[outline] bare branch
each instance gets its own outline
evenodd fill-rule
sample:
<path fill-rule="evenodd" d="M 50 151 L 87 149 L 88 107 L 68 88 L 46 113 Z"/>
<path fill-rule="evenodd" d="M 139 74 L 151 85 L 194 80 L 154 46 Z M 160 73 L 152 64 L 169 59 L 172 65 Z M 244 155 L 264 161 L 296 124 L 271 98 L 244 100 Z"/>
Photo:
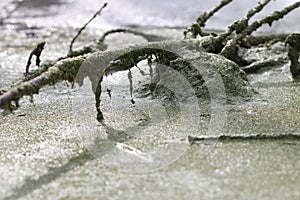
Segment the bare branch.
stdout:
<path fill-rule="evenodd" d="M 231 60 L 235 61 L 236 57 L 237 59 L 238 44 L 240 44 L 243 39 L 248 35 L 250 35 L 264 24 L 268 24 L 271 26 L 273 22 L 278 20 L 282 18 L 290 12 L 299 7 L 300 7 L 300 1 L 299 1 L 287 7 L 280 11 L 276 11 L 258 21 L 253 22 L 253 23 L 246 28 L 239 34 L 227 43 L 223 49 L 222 48 L 221 55 L 222 55 Z"/>
<path fill-rule="evenodd" d="M 214 45 L 208 45 L 210 46 L 209 48 L 209 52 L 217 53 L 221 53 L 220 52 L 229 39 L 231 39 L 233 31 L 234 32 L 239 33 L 248 27 L 248 23 L 251 17 L 252 17 L 257 13 L 261 11 L 271 0 L 265 0 L 264 2 L 260 3 L 254 8 L 248 11 L 247 15 L 243 18 L 234 22 L 234 23 L 229 26 L 227 31 L 219 35 L 214 38 L 212 38 L 212 43 L 213 41 Z M 206 50 L 209 47 L 204 46 L 203 46 Z"/>
<path fill-rule="evenodd" d="M 104 33 L 103 34 L 99 40 L 98 39 L 98 44 L 100 44 L 104 42 L 105 38 L 109 35 L 116 33 L 129 33 L 135 35 L 140 36 L 144 38 L 149 42 L 160 41 L 166 40 L 168 38 L 164 38 L 164 37 L 151 34 L 147 34 L 139 31 L 128 29 L 112 29 L 114 30 L 110 30 Z"/>
<path fill-rule="evenodd" d="M 92 17 L 78 32 L 72 40 L 69 46 L 69 53 L 67 54 L 72 54 L 73 50 L 73 45 L 76 40 L 79 36 L 84 29 L 85 31 L 85 29 L 88 25 L 90 23 L 99 15 L 101 15 L 102 10 L 107 6 L 107 3 L 104 3 L 103 5 Z"/>
<path fill-rule="evenodd" d="M 204 27 L 207 20 L 211 17 L 222 8 L 231 2 L 233 1 L 231 0 L 222 0 L 219 5 L 218 5 L 212 10 L 207 13 L 208 12 L 205 12 L 197 18 L 196 22 L 194 23 L 184 31 L 184 35 L 186 39 L 187 35 L 189 32 L 192 33 L 192 37 L 195 38 L 198 36 L 196 35 L 204 36 L 209 35 L 209 34 L 202 31 L 202 27 Z"/>
<path fill-rule="evenodd" d="M 208 12 L 209 13 L 205 12 L 200 16 L 198 17 L 196 21 L 201 27 L 205 27 L 205 25 L 206 21 L 210 18 L 217 12 L 222 8 L 228 4 L 232 2 L 232 0 L 222 0 L 219 5 L 218 5 L 210 11 Z"/>
<path fill-rule="evenodd" d="M 77 72 L 84 59 L 83 57 L 76 57 L 78 58 L 66 59 L 59 62 L 55 65 L 47 70 L 47 71 L 32 79 L 26 82 L 24 82 L 10 89 L 4 93 L 0 97 L 0 108 L 9 105 L 12 101 L 16 102 L 24 96 L 28 96 L 39 93 L 40 88 L 46 85 L 53 84 L 62 80 L 67 80 L 71 81 L 74 79 Z"/>

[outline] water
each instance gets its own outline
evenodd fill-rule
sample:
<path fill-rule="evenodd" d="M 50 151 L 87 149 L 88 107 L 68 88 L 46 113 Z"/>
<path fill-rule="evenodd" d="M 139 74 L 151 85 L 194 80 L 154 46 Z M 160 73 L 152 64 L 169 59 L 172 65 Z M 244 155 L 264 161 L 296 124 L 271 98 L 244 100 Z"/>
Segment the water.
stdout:
<path fill-rule="evenodd" d="M 146 0 L 109 0 L 107 8 L 103 11 L 102 16 L 95 20 L 91 26 L 104 29 L 123 26 L 156 26 L 160 27 L 164 26 L 173 27 L 185 27 L 191 24 L 203 12 L 211 10 L 219 1 L 201 0 L 191 0 L 187 1 L 177 0 L 154 0 L 150 1 Z M 24 22 L 30 27 L 41 26 L 45 27 L 64 26 L 79 27 L 86 22 L 89 17 L 93 15 L 102 5 L 104 1 L 87 0 L 83 1 L 67 0 L 40 1 L 36 0 L 25 4 L 26 6 L 10 20 L 8 21 L 17 23 Z M 220 11 L 208 21 L 207 28 L 212 29 L 224 30 L 233 21 L 246 15 L 248 9 L 253 7 L 257 4 L 258 0 L 248 1 L 235 0 Z M 297 23 L 300 16 L 299 8 L 287 16 L 285 20 L 275 23 L 271 29 L 264 27 L 263 31 L 284 32 L 295 32 L 300 30 L 300 24 Z M 298 1 L 292 0 L 287 1 L 281 0 L 271 2 L 261 13 L 253 18 L 257 19 L 276 10 L 279 10 Z"/>

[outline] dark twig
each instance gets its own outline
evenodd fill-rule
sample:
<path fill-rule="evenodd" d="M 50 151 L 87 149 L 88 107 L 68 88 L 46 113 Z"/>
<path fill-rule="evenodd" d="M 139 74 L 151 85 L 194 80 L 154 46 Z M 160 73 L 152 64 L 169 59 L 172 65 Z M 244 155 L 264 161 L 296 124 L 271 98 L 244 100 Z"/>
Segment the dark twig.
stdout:
<path fill-rule="evenodd" d="M 187 30 L 184 32 L 185 38 L 190 31 L 192 33 L 192 37 L 195 38 L 199 35 L 204 36 L 209 34 L 203 32 L 202 29 L 202 27 L 206 27 L 205 26 L 206 21 L 210 18 L 217 12 L 222 8 L 231 2 L 233 1 L 231 0 L 222 0 L 218 6 L 217 6 L 213 9 L 207 13 L 208 12 L 205 12 L 197 18 L 196 22 L 189 27 L 188 26 Z"/>
<path fill-rule="evenodd" d="M 293 10 L 299 7 L 300 5 L 300 1 L 297 2 L 287 7 L 280 11 L 276 11 L 260 20 L 254 22 L 242 31 L 236 37 L 229 41 L 223 49 L 222 48 L 221 55 L 222 55 L 229 59 L 234 61 L 237 56 L 238 46 L 244 38 L 248 35 L 250 35 L 264 24 L 268 24 L 271 26 L 273 22 L 278 20 L 286 15 Z"/>
<path fill-rule="evenodd" d="M 231 2 L 233 1 L 231 0 L 222 0 L 218 6 L 217 6 L 207 13 L 208 12 L 204 12 L 201 16 L 198 17 L 196 21 L 201 27 L 205 27 L 205 25 L 206 21 L 210 18 L 217 12 L 222 8 Z"/>
<path fill-rule="evenodd" d="M 265 0 L 264 2 L 260 3 L 254 8 L 249 11 L 248 11 L 247 15 L 243 18 L 234 22 L 234 23 L 229 26 L 227 31 L 211 39 L 213 41 L 209 43 L 209 46 L 206 46 L 206 44 L 204 42 L 202 46 L 210 52 L 215 53 L 220 53 L 227 41 L 231 39 L 232 37 L 233 32 L 239 33 L 246 28 L 247 28 L 250 18 L 254 16 L 254 15 L 262 10 L 271 0 Z M 210 44 L 213 43 L 213 45 Z"/>
<path fill-rule="evenodd" d="M 290 66 L 290 70 L 293 77 L 295 77 L 299 78 L 300 76 L 300 65 L 299 61 L 300 49 L 300 35 L 299 33 L 295 33 L 289 35 L 286 40 L 286 44 L 288 45 L 288 56 L 291 62 Z"/>
<path fill-rule="evenodd" d="M 300 7 L 300 0 L 292 5 L 287 7 L 280 11 L 276 11 L 269 15 L 258 21 L 253 22 L 252 24 L 245 29 L 236 37 L 236 41 L 239 41 L 248 35 L 250 35 L 264 24 L 269 24 L 269 26 L 271 26 L 273 22 L 278 20 L 286 15 L 293 10 L 299 7 Z"/>
<path fill-rule="evenodd" d="M 67 54 L 72 54 L 73 50 L 73 45 L 76 40 L 79 36 L 83 30 L 85 30 L 89 23 L 91 23 L 99 14 L 100 16 L 102 11 L 107 5 L 107 3 L 104 3 L 103 5 L 92 17 L 77 33 L 76 35 L 72 40 L 69 46 L 69 53 Z"/>
<path fill-rule="evenodd" d="M 27 62 L 26 69 L 26 73 L 30 72 L 29 71 L 29 68 L 31 64 L 31 60 L 33 55 L 37 56 L 36 57 L 36 65 L 39 66 L 40 66 L 40 61 L 41 63 L 40 57 L 45 45 L 45 41 L 44 41 L 40 43 L 39 43 L 32 52 L 31 52 Z"/>
<path fill-rule="evenodd" d="M 254 8 L 248 11 L 247 15 L 243 18 L 234 22 L 233 24 L 229 26 L 227 31 L 219 36 L 218 37 L 218 42 L 221 43 L 227 39 L 235 30 L 237 34 L 238 34 L 244 30 L 246 28 L 247 28 L 249 20 L 257 13 L 258 13 L 272 0 L 265 0 L 265 1 L 261 3 L 259 2 L 257 6 Z"/>
<path fill-rule="evenodd" d="M 237 141 L 235 142 L 241 141 L 239 142 L 247 141 L 258 140 L 262 141 L 267 140 L 271 141 L 274 140 L 276 141 L 281 140 L 298 140 L 300 139 L 300 135 L 298 134 L 292 134 L 272 135 L 262 134 L 259 134 L 255 135 L 223 135 L 212 137 L 198 137 L 188 136 L 188 138 L 187 139 L 189 143 L 193 144 L 205 141 L 217 141 L 221 142 L 226 141 Z M 186 138 L 183 138 L 182 141 L 186 140 Z"/>
<path fill-rule="evenodd" d="M 128 29 L 112 29 L 114 30 L 110 30 L 104 33 L 103 34 L 99 40 L 98 39 L 98 44 L 100 44 L 104 42 L 105 38 L 109 35 L 116 33 L 129 33 L 135 35 L 140 36 L 144 38 L 149 42 L 159 41 L 166 40 L 166 38 L 160 36 L 149 34 L 144 33 L 139 31 Z"/>

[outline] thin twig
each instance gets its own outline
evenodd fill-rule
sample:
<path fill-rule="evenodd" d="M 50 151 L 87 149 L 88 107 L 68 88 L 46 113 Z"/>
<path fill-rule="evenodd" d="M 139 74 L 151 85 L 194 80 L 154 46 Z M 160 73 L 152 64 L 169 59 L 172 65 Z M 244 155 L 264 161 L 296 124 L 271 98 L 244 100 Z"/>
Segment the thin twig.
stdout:
<path fill-rule="evenodd" d="M 221 54 L 222 55 L 231 60 L 233 60 L 236 58 L 238 49 L 237 45 L 248 35 L 250 35 L 264 24 L 268 24 L 271 26 L 273 22 L 278 20 L 286 15 L 293 10 L 299 7 L 300 7 L 300 1 L 297 2 L 287 7 L 286 7 L 280 11 L 276 11 L 260 20 L 254 22 L 246 28 L 234 38 L 228 42 L 224 48 L 222 49 Z"/>
<path fill-rule="evenodd" d="M 210 18 L 217 12 L 222 8 L 231 2 L 233 1 L 231 0 L 222 0 L 218 6 L 217 6 L 207 13 L 208 12 L 204 12 L 201 16 L 198 17 L 196 21 L 201 27 L 205 27 L 205 25 L 206 21 Z"/>
<path fill-rule="evenodd" d="M 255 135 L 226 135 L 214 136 L 202 137 L 198 137 L 188 136 L 188 138 L 183 138 L 179 141 L 186 141 L 186 140 L 191 144 L 197 143 L 205 141 L 221 141 L 219 142 L 225 141 L 232 142 L 237 141 L 235 142 L 242 141 L 240 142 L 246 141 L 259 140 L 263 141 L 268 140 L 270 141 L 275 140 L 275 141 L 282 140 L 298 140 L 300 139 L 300 135 L 298 134 L 292 134 L 276 135 L 259 134 Z"/>
<path fill-rule="evenodd" d="M 247 16 L 243 18 L 240 20 L 239 20 L 229 27 L 229 30 L 232 29 L 232 31 L 236 31 L 237 33 L 238 34 L 244 30 L 244 29 L 248 27 L 248 23 L 251 18 L 256 14 L 260 12 L 271 0 L 265 0 L 265 1 L 261 3 L 259 2 L 257 6 L 254 8 L 248 11 Z"/>
<path fill-rule="evenodd" d="M 139 31 L 128 29 L 112 29 L 114 30 L 110 30 L 104 33 L 103 34 L 99 40 L 98 39 L 98 44 L 99 44 L 103 43 L 106 37 L 111 34 L 118 33 L 129 33 L 135 35 L 140 36 L 144 38 L 149 42 L 160 41 L 162 41 L 168 39 L 164 37 L 151 34 L 147 34 Z"/>
<path fill-rule="evenodd" d="M 246 16 L 243 18 L 234 22 L 234 23 L 229 26 L 227 31 L 218 35 L 217 37 L 212 38 L 214 45 L 209 44 L 209 48 L 205 46 L 203 46 L 206 50 L 207 48 L 209 52 L 216 53 L 220 53 L 224 46 L 227 42 L 229 40 L 232 38 L 232 34 L 234 31 L 238 34 L 248 27 L 248 23 L 251 17 L 252 17 L 257 13 L 261 11 L 271 0 L 265 0 L 265 1 L 261 3 L 259 2 L 257 6 L 254 8 L 248 11 Z"/>
<path fill-rule="evenodd" d="M 103 5 L 92 17 L 77 33 L 76 35 L 72 40 L 69 46 L 69 53 L 67 54 L 72 54 L 73 50 L 71 49 L 73 49 L 73 45 L 76 40 L 79 36 L 84 29 L 85 31 L 85 29 L 88 25 L 90 23 L 99 15 L 101 15 L 102 10 L 107 6 L 107 3 L 104 3 Z"/>
<path fill-rule="evenodd" d="M 249 35 L 253 32 L 257 30 L 259 28 L 264 24 L 269 24 L 267 25 L 271 26 L 273 22 L 278 20 L 281 18 L 282 18 L 290 12 L 299 7 L 300 7 L 300 1 L 297 2 L 287 7 L 280 11 L 276 11 L 260 20 L 254 22 L 240 33 L 236 39 L 237 41 L 241 41 L 245 36 Z"/>
<path fill-rule="evenodd" d="M 207 20 L 211 17 L 218 11 L 225 6 L 231 2 L 233 1 L 231 0 L 222 0 L 218 6 L 217 6 L 212 10 L 207 13 L 208 12 L 205 12 L 197 18 L 196 22 L 194 23 L 184 31 L 184 35 L 186 39 L 188 33 L 190 32 L 191 33 L 193 38 L 196 38 L 198 34 L 199 35 L 204 36 L 209 35 L 209 34 L 202 31 L 202 27 L 204 27 Z"/>
<path fill-rule="evenodd" d="M 36 57 L 36 65 L 39 66 L 40 66 L 40 61 L 41 63 L 40 57 L 45 45 L 45 41 L 44 41 L 40 43 L 38 43 L 38 44 L 30 54 L 30 55 L 27 62 L 26 69 L 26 73 L 30 72 L 29 71 L 29 68 L 31 64 L 31 60 L 33 55 L 37 56 Z"/>

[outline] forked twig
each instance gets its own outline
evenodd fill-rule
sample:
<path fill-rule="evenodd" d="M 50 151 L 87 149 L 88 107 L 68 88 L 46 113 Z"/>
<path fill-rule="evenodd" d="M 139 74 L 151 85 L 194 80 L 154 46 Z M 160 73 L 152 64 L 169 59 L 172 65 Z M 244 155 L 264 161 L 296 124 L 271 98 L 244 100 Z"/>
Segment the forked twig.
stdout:
<path fill-rule="evenodd" d="M 38 44 L 30 54 L 30 55 L 27 62 L 26 69 L 26 73 L 30 72 L 29 71 L 29 68 L 31 64 L 31 60 L 33 55 L 36 56 L 36 65 L 39 66 L 40 66 L 40 61 L 41 63 L 40 57 L 45 45 L 45 41 L 44 41 L 40 43 L 38 43 Z"/>
<path fill-rule="evenodd" d="M 297 2 L 287 7 L 286 7 L 280 11 L 276 11 L 269 15 L 261 19 L 262 20 L 255 21 L 250 25 L 248 26 L 235 37 L 227 43 L 223 49 L 222 48 L 221 55 L 222 55 L 227 58 L 234 61 L 237 55 L 238 47 L 239 43 L 247 36 L 250 35 L 264 24 L 268 24 L 271 26 L 273 22 L 278 20 L 286 15 L 290 12 L 299 7 L 300 7 L 300 1 Z"/>

